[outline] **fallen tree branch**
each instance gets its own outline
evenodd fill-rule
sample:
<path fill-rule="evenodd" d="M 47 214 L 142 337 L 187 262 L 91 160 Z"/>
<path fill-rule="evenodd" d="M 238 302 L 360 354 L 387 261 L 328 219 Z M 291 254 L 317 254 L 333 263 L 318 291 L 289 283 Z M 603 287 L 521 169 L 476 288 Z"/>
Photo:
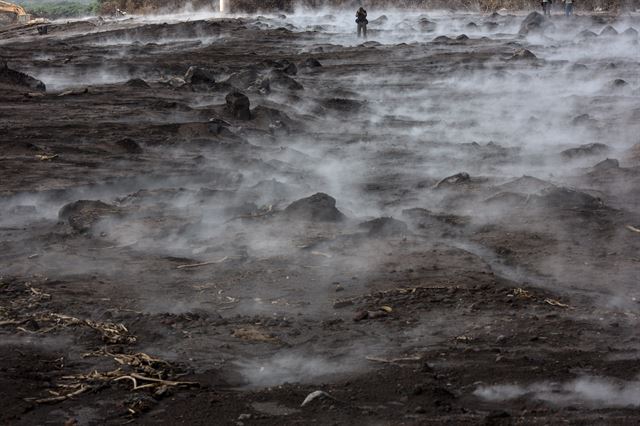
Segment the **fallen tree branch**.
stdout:
<path fill-rule="evenodd" d="M 131 374 L 119 377 L 114 379 L 114 381 L 119 381 L 125 379 L 133 381 L 134 386 L 133 390 L 137 390 L 151 387 L 159 385 L 172 386 L 186 386 L 190 387 L 195 386 L 200 386 L 200 384 L 196 382 L 189 382 L 175 381 L 159 379 L 143 376 L 139 374 L 135 373 L 131 373 Z M 151 382 L 153 383 L 142 384 L 144 385 L 138 385 L 138 380 Z"/>
<path fill-rule="evenodd" d="M 36 403 L 49 403 L 60 402 L 65 400 L 83 393 L 91 388 L 89 386 L 81 385 L 80 389 L 79 389 L 68 394 L 54 397 L 46 398 L 35 400 Z"/>

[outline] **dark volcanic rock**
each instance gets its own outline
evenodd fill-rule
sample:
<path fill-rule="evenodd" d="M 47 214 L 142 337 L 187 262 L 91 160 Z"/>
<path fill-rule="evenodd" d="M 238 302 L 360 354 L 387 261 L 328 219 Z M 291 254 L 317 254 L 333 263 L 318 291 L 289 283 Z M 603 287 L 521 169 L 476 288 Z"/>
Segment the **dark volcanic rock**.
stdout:
<path fill-rule="evenodd" d="M 108 216 L 120 213 L 120 209 L 115 206 L 107 204 L 101 201 L 87 200 L 80 200 L 75 202 L 67 204 L 61 208 L 58 214 L 59 219 L 68 221 L 69 225 L 76 230 L 83 232 L 89 230 L 91 226 L 101 219 Z"/>
<path fill-rule="evenodd" d="M 323 66 L 321 64 L 317 59 L 313 58 L 306 58 L 301 64 L 300 62 L 300 67 L 307 68 L 318 68 Z"/>
<path fill-rule="evenodd" d="M 147 89 L 151 87 L 142 79 L 138 78 L 137 78 L 136 78 L 128 80 L 125 84 L 126 86 L 134 88 Z"/>
<path fill-rule="evenodd" d="M 277 132 L 288 133 L 290 129 L 297 127 L 297 123 L 293 120 L 285 113 L 279 110 L 261 105 L 255 108 L 252 112 L 252 117 L 256 126 L 267 128 L 272 132 Z"/>
<path fill-rule="evenodd" d="M 569 68 L 569 70 L 573 72 L 582 71 L 587 71 L 588 69 L 588 67 L 586 65 L 578 63 L 574 63 L 576 64 L 572 64 Z"/>
<path fill-rule="evenodd" d="M 435 22 L 429 21 L 429 20 L 425 18 L 421 18 L 418 22 L 418 26 L 421 31 L 424 32 L 431 32 L 435 31 L 436 27 L 437 26 Z"/>
<path fill-rule="evenodd" d="M 285 68 L 284 66 L 283 70 L 286 74 L 291 75 L 296 75 L 298 71 L 298 70 L 295 64 L 294 63 L 289 63 Z"/>
<path fill-rule="evenodd" d="M 334 110 L 344 112 L 357 112 L 361 110 L 363 106 L 362 102 L 356 100 L 341 98 L 332 98 L 321 101 L 323 107 Z"/>
<path fill-rule="evenodd" d="M 235 91 L 230 93 L 225 97 L 227 110 L 236 118 L 242 120 L 247 120 L 251 119 L 250 104 L 249 98 L 247 96 L 240 92 Z"/>
<path fill-rule="evenodd" d="M 530 33 L 537 32 L 543 32 L 549 29 L 554 28 L 554 25 L 548 20 L 544 16 L 537 12 L 532 12 L 525 18 L 521 24 L 519 32 L 520 35 L 526 35 Z"/>
<path fill-rule="evenodd" d="M 509 60 L 536 60 L 537 58 L 532 52 L 526 49 L 520 49 L 514 53 Z"/>
<path fill-rule="evenodd" d="M 555 187 L 542 191 L 541 196 L 532 196 L 533 203 L 545 207 L 559 210 L 566 209 L 575 209 L 592 210 L 604 208 L 604 204 L 600 199 L 576 190 L 560 187 Z"/>
<path fill-rule="evenodd" d="M 612 159 L 608 158 L 593 166 L 593 169 L 598 171 L 602 170 L 615 169 L 619 168 L 619 161 L 616 159 Z"/>
<path fill-rule="evenodd" d="M 460 185 L 458 184 L 469 182 L 470 180 L 470 176 L 467 172 L 462 172 L 442 179 L 434 185 L 434 189 L 436 189 L 447 186 Z"/>
<path fill-rule="evenodd" d="M 624 88 L 628 86 L 628 84 L 625 80 L 621 79 L 615 79 L 609 83 L 609 86 L 613 89 L 619 89 Z"/>
<path fill-rule="evenodd" d="M 288 75 L 292 75 L 292 76 L 297 74 L 298 70 L 297 66 L 293 63 L 285 59 L 283 60 L 274 61 L 273 64 L 275 69 L 278 69 Z"/>
<path fill-rule="evenodd" d="M 523 176 L 514 180 L 498 186 L 499 189 L 504 192 L 510 192 L 528 194 L 538 193 L 549 188 L 556 187 L 551 183 L 531 176 L 523 175 Z"/>
<path fill-rule="evenodd" d="M 563 157 L 572 159 L 575 158 L 592 156 L 597 155 L 601 155 L 607 153 L 610 149 L 607 145 L 599 143 L 593 143 L 589 144 L 585 144 L 575 148 L 572 148 L 562 151 L 561 154 Z"/>
<path fill-rule="evenodd" d="M 488 30 L 492 30 L 496 29 L 499 25 L 498 23 L 494 22 L 486 22 L 482 24 L 483 27 Z"/>
<path fill-rule="evenodd" d="M 315 221 L 336 222 L 345 219 L 345 216 L 335 207 L 336 201 L 334 198 L 324 193 L 317 193 L 309 197 L 298 200 L 289 205 L 283 212 L 288 218 L 302 220 Z"/>
<path fill-rule="evenodd" d="M 388 21 L 388 17 L 385 15 L 381 15 L 381 16 L 373 20 L 369 21 L 369 24 L 372 25 L 380 25 L 384 24 Z"/>
<path fill-rule="evenodd" d="M 571 123 L 576 126 L 583 125 L 593 125 L 597 124 L 597 121 L 588 114 L 582 114 L 578 116 L 577 116 L 572 119 Z"/>
<path fill-rule="evenodd" d="M 134 154 L 139 154 L 143 152 L 143 151 L 139 144 L 130 138 L 125 138 L 116 142 L 115 145 L 120 149 L 127 153 Z"/>
<path fill-rule="evenodd" d="M 612 26 L 608 25 L 600 32 L 599 36 L 615 36 L 619 34 L 617 30 L 615 30 Z"/>
<path fill-rule="evenodd" d="M 192 84 L 208 84 L 210 85 L 216 83 L 215 77 L 215 73 L 211 70 L 195 66 L 191 66 L 186 73 L 184 77 L 185 82 Z"/>
<path fill-rule="evenodd" d="M 436 37 L 433 41 L 439 43 L 443 43 L 450 42 L 452 39 L 446 36 L 443 35 L 441 36 Z"/>
<path fill-rule="evenodd" d="M 370 236 L 382 237 L 403 236 L 407 231 L 407 225 L 405 222 L 389 217 L 381 217 L 359 224 L 359 227 L 365 229 Z"/>
<path fill-rule="evenodd" d="M 6 62 L 0 61 L 0 84 L 4 84 L 20 86 L 34 90 L 45 92 L 47 88 L 43 82 L 21 72 L 10 69 Z"/>
<path fill-rule="evenodd" d="M 461 41 L 465 41 L 469 39 L 469 38 L 466 34 L 462 34 L 458 36 L 457 35 L 456 40 Z"/>
<path fill-rule="evenodd" d="M 597 37 L 597 34 L 589 30 L 583 30 L 575 37 L 581 40 L 591 39 L 592 38 Z"/>
<path fill-rule="evenodd" d="M 623 32 L 620 34 L 623 36 L 632 39 L 638 39 L 639 34 L 638 31 L 631 27 L 629 28 L 628 28 Z"/>

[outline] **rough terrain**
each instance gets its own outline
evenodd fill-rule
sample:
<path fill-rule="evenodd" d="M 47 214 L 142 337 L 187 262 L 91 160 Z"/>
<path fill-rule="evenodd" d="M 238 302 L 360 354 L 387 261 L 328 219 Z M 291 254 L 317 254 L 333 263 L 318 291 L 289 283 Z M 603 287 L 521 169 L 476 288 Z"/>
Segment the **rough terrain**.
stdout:
<path fill-rule="evenodd" d="M 370 10 L 369 40 L 357 40 L 351 11 L 331 10 L 267 16 L 185 15 L 56 22 L 40 37 L 35 28 L 0 31 L 0 128 L 0 424 L 24 424 L 637 424 L 640 414 L 639 266 L 640 258 L 640 50 L 638 42 L 639 15 L 590 15 L 544 20 L 540 15 L 386 11 Z"/>

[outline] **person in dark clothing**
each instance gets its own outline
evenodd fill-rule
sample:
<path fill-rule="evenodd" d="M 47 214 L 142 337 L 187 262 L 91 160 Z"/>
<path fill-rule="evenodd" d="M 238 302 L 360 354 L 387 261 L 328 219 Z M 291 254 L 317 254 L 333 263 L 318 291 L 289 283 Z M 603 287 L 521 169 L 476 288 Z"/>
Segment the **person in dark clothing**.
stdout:
<path fill-rule="evenodd" d="M 551 16 L 551 14 L 552 0 L 542 0 L 542 6 L 543 12 L 545 16 Z"/>
<path fill-rule="evenodd" d="M 362 6 L 356 11 L 357 34 L 360 38 L 362 34 L 366 39 L 367 35 L 367 25 L 368 23 L 366 10 Z"/>

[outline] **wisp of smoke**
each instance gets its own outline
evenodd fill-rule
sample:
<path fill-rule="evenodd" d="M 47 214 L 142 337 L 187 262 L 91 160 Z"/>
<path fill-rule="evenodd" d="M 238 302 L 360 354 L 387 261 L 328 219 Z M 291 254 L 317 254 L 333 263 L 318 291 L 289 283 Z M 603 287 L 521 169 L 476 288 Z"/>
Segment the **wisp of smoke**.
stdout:
<path fill-rule="evenodd" d="M 640 381 L 621 381 L 603 377 L 585 376 L 562 384 L 547 382 L 535 383 L 527 386 L 505 385 L 481 386 L 474 391 L 474 395 L 486 400 L 497 402 L 510 400 L 524 397 L 535 400 L 542 401 L 555 405 L 587 404 L 597 406 L 617 407 L 640 406 Z"/>

